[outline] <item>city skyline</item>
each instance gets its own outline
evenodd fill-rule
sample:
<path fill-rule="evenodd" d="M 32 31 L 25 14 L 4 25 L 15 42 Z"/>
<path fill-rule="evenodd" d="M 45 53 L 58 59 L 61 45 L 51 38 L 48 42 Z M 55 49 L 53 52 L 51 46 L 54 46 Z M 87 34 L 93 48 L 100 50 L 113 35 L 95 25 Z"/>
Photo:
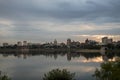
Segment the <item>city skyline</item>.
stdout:
<path fill-rule="evenodd" d="M 25 45 L 29 45 L 33 44 L 37 45 L 46 44 L 50 44 L 57 45 L 64 44 L 69 45 L 67 44 L 76 43 L 74 44 L 78 43 L 76 44 L 80 43 L 78 44 L 86 43 L 87 44 L 95 42 L 96 43 L 101 45 L 101 43 L 106 45 L 107 44 L 111 44 L 115 43 L 120 42 L 120 40 L 115 41 L 113 38 L 105 36 L 106 37 L 101 37 L 100 41 L 93 40 L 92 38 L 92 40 L 87 38 L 82 42 L 80 42 L 80 41 L 69 38 L 65 39 L 67 40 L 63 42 L 60 42 L 56 39 L 52 40 L 54 41 L 42 42 L 43 43 L 39 42 L 31 42 L 27 40 L 28 41 L 23 40 L 25 41 L 20 41 L 20 40 L 13 43 L 6 42 L 0 43 L 0 46 L 5 44 L 6 45 L 21 45 L 19 46 Z"/>
<path fill-rule="evenodd" d="M 119 11 L 120 4 L 119 6 L 120 1 L 118 0 L 108 0 L 104 1 L 100 0 L 54 0 L 51 1 L 47 0 L 19 0 L 21 1 L 16 0 L 12 0 L 8 1 L 4 0 L 0 0 L 0 43 L 6 42 L 11 43 L 17 43 L 15 42 L 20 41 L 39 42 L 41 43 L 46 42 L 50 42 L 56 39 L 60 42 L 65 42 L 67 38 L 71 38 L 73 40 L 83 42 L 86 38 L 98 41 L 102 40 L 101 39 L 101 38 L 106 36 L 111 38 L 115 41 L 120 40 L 120 9 Z"/>

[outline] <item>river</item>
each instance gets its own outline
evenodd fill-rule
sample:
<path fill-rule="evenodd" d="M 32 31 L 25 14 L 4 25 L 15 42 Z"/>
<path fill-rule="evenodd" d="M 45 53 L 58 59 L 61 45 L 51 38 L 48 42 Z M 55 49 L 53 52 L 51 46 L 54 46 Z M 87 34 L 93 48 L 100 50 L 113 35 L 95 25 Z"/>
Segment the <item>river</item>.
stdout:
<path fill-rule="evenodd" d="M 66 69 L 70 71 L 71 73 L 75 73 L 75 79 L 78 80 L 95 80 L 92 76 L 93 72 L 94 74 L 95 69 L 100 67 L 100 63 L 104 62 L 103 58 L 100 53 L 69 53 L 71 52 L 65 53 L 59 52 L 58 54 L 57 52 L 51 53 L 40 53 L 36 54 L 36 52 L 28 53 L 24 52 L 26 53 L 1 53 L 0 56 L 0 70 L 6 74 L 14 80 L 42 80 L 43 75 L 53 69 L 59 68 L 60 69 Z M 114 57 L 112 57 L 108 59 L 110 60 L 114 60 Z"/>

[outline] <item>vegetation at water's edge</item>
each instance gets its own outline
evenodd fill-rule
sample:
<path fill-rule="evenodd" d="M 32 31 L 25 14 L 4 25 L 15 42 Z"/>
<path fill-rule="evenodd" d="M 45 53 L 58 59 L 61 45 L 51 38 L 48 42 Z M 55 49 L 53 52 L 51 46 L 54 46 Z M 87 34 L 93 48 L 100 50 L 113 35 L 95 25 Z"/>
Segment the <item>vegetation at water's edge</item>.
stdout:
<path fill-rule="evenodd" d="M 0 71 L 0 80 L 11 80 L 8 76 L 4 74 Z"/>
<path fill-rule="evenodd" d="M 120 59 L 118 59 L 120 58 L 116 59 L 116 61 L 109 62 L 103 63 L 101 64 L 101 68 L 100 69 L 96 69 L 96 70 L 93 76 L 97 79 L 95 80 L 120 80 Z"/>
<path fill-rule="evenodd" d="M 46 74 L 44 74 L 43 80 L 76 80 L 74 79 L 75 73 L 71 73 L 65 69 L 62 70 L 58 69 L 54 69 L 52 70 Z"/>

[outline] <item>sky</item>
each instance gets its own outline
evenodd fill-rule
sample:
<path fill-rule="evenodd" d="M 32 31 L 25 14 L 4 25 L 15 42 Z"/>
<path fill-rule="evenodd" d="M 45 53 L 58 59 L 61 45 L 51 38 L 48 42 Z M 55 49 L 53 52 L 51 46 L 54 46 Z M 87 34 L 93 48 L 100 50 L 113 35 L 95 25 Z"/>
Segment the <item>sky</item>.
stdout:
<path fill-rule="evenodd" d="M 67 38 L 71 38 L 73 40 L 83 42 L 86 38 L 99 41 L 102 37 L 107 36 L 114 39 L 115 40 L 120 40 L 120 0 L 0 0 L 0 43 L 7 42 L 11 43 L 15 43 L 18 41 L 22 41 L 26 40 L 29 42 L 41 42 L 39 43 L 54 41 L 54 39 L 56 39 L 60 42 L 65 42 Z"/>

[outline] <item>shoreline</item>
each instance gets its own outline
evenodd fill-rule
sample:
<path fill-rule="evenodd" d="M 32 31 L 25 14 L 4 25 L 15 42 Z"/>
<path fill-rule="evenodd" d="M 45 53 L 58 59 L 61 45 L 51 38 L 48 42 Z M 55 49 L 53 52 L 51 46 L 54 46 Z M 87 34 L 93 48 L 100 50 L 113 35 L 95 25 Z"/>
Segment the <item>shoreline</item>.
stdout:
<path fill-rule="evenodd" d="M 29 52 L 33 51 L 44 52 L 73 52 L 80 53 L 78 52 L 89 53 L 100 53 L 101 52 L 100 49 L 0 49 L 0 53 L 9 52 Z M 112 52 L 110 51 L 115 52 L 120 52 L 120 50 L 119 49 L 115 49 L 113 50 L 107 50 L 107 52 Z"/>

